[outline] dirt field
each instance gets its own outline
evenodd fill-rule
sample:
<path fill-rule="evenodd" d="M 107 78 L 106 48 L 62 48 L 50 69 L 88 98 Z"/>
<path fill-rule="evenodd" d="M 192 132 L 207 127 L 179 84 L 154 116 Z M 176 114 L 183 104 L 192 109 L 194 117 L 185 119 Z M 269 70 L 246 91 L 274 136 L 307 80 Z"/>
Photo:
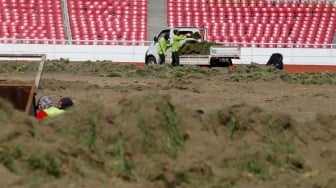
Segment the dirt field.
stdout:
<path fill-rule="evenodd" d="M 241 187 L 248 188 L 259 187 L 290 188 L 294 187 L 329 188 L 336 188 L 336 100 L 336 73 L 289 73 L 260 65 L 250 65 L 228 68 L 172 67 L 168 65 L 137 67 L 130 65 L 118 65 L 108 62 L 57 62 L 46 62 L 36 98 L 47 94 L 56 101 L 62 97 L 72 97 L 75 101 L 75 106 L 64 114 L 53 119 L 38 120 L 13 109 L 8 102 L 0 100 L 0 143 L 0 187 L 221 187 L 226 188 Z M 2 62 L 0 69 L 0 83 L 32 82 L 35 78 L 36 63 L 10 63 Z"/>

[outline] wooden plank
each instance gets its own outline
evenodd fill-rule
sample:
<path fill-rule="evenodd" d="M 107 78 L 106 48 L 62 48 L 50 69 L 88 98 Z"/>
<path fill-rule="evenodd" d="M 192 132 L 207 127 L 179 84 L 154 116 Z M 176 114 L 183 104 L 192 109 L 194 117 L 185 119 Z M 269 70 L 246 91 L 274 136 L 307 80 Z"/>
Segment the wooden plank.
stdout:
<path fill-rule="evenodd" d="M 41 77 L 44 65 L 44 63 L 46 59 L 46 55 L 44 53 L 41 57 L 41 59 L 37 73 L 35 80 L 35 90 L 37 91 Z"/>
<path fill-rule="evenodd" d="M 40 58 L 40 62 L 35 79 L 35 92 L 37 92 L 39 84 L 43 70 L 45 61 L 46 59 L 46 55 L 44 54 L 0 54 L 0 58 Z"/>

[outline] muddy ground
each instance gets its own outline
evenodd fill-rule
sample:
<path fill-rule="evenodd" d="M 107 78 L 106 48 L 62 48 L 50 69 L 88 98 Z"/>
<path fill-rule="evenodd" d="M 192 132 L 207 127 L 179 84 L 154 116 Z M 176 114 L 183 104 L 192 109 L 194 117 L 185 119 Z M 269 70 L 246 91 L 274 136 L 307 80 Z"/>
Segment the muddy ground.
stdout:
<path fill-rule="evenodd" d="M 0 163 L 0 187 L 219 187 L 230 188 L 236 187 L 257 188 L 270 187 L 289 188 L 293 187 L 332 188 L 336 187 L 336 101 L 336 74 L 329 72 L 305 73 L 289 73 L 260 65 L 254 64 L 230 68 L 172 67 L 168 65 L 137 67 L 132 65 L 119 65 L 109 62 L 82 62 L 52 61 L 45 64 L 36 97 L 49 95 L 56 101 L 63 97 L 72 97 L 76 105 L 60 117 L 38 120 L 14 109 L 9 102 L 0 100 Z M 36 75 L 36 63 L 1 62 L 0 83 L 33 83 Z"/>

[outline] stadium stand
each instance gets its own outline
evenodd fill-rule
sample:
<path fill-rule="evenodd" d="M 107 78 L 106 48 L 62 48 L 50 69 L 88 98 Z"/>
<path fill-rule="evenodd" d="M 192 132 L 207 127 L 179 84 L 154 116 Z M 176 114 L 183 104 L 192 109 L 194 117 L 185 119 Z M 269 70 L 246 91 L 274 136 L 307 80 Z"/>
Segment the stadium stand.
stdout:
<path fill-rule="evenodd" d="M 49 0 L 0 0 L 0 37 L 3 38 L 30 39 L 64 39 L 66 38 L 63 26 L 61 3 L 61 1 Z M 38 41 L 42 43 L 42 40 Z"/>
<path fill-rule="evenodd" d="M 253 43 L 258 43 L 259 47 L 309 47 L 314 48 L 327 47 L 327 45 L 318 45 L 321 44 L 330 44 L 332 43 L 336 27 L 336 8 L 332 1 L 287 1 L 253 0 L 167 0 L 167 17 L 168 26 L 191 26 L 204 27 L 208 29 L 209 40 L 219 42 L 235 43 L 247 47 Z"/>
<path fill-rule="evenodd" d="M 70 26 L 73 40 L 141 40 L 147 40 L 147 0 L 72 0 L 68 0 L 68 6 L 70 22 Z"/>
<path fill-rule="evenodd" d="M 336 28 L 336 7 L 331 0 L 301 0 L 284 1 L 278 0 L 159 0 L 166 3 L 167 12 L 167 26 L 188 26 L 207 27 L 210 41 L 234 43 L 249 47 L 255 43 L 257 47 L 310 47 L 315 48 L 326 47 L 333 42 Z M 93 44 L 100 40 L 99 44 L 114 44 L 110 41 L 147 41 L 148 25 L 148 2 L 154 2 L 149 0 L 0 0 L 0 43 L 22 43 L 44 43 L 48 40 L 58 40 L 57 44 L 63 44 L 67 41 L 78 41 L 71 44 Z M 159 25 L 164 27 L 164 23 Z"/>
<path fill-rule="evenodd" d="M 108 40 L 138 40 L 142 41 L 147 39 L 147 0 L 55 0 L 0 0 L 0 38 L 7 38 L 9 42 L 20 42 L 20 39 L 29 39 L 24 41 L 30 43 L 43 43 L 46 41 L 40 39 L 61 41 L 58 44 L 64 44 L 66 40 L 81 41 L 73 44 L 92 44 L 85 40 L 99 40 L 103 41 Z M 100 44 L 109 44 L 103 42 Z M 3 43 L 5 40 L 1 40 Z"/>

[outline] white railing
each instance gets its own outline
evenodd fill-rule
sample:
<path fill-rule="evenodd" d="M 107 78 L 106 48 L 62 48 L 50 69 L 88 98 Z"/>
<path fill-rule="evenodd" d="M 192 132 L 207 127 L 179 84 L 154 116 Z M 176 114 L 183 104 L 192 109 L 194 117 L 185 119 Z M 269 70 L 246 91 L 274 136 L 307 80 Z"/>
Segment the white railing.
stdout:
<path fill-rule="evenodd" d="M 52 39 L 27 39 L 5 38 L 0 38 L 0 44 L 32 44 L 55 45 L 102 45 L 125 46 L 149 46 L 149 44 L 153 42 L 151 41 L 125 40 L 74 40 Z M 245 42 L 216 42 L 225 46 L 236 46 L 250 48 L 336 48 L 336 44 L 323 44 L 311 43 L 313 44 L 307 43 L 267 43 Z"/>
<path fill-rule="evenodd" d="M 116 62 L 125 62 L 144 63 L 145 59 L 145 53 L 152 41 L 71 41 L 75 44 L 68 44 L 68 41 L 58 40 L 50 40 L 28 39 L 21 40 L 13 39 L 0 39 L 0 53 L 9 54 L 46 54 L 47 59 L 68 59 L 72 61 L 101 61 L 106 60 Z M 289 64 L 329 65 L 336 65 L 336 44 L 284 44 L 262 43 L 220 43 L 225 46 L 241 46 L 241 57 L 239 61 L 233 63 L 248 64 L 252 62 L 263 64 L 267 62 L 272 53 L 281 53 L 284 57 L 284 63 Z M 271 46 L 274 45 L 273 48 L 265 46 Z"/>
<path fill-rule="evenodd" d="M 117 45 L 117 46 L 121 45 L 125 46 L 129 45 L 140 46 L 148 46 L 150 42 L 150 41 L 127 40 L 74 40 L 54 39 L 26 39 L 6 38 L 0 38 L 0 44 L 33 44 L 54 45 Z"/>

